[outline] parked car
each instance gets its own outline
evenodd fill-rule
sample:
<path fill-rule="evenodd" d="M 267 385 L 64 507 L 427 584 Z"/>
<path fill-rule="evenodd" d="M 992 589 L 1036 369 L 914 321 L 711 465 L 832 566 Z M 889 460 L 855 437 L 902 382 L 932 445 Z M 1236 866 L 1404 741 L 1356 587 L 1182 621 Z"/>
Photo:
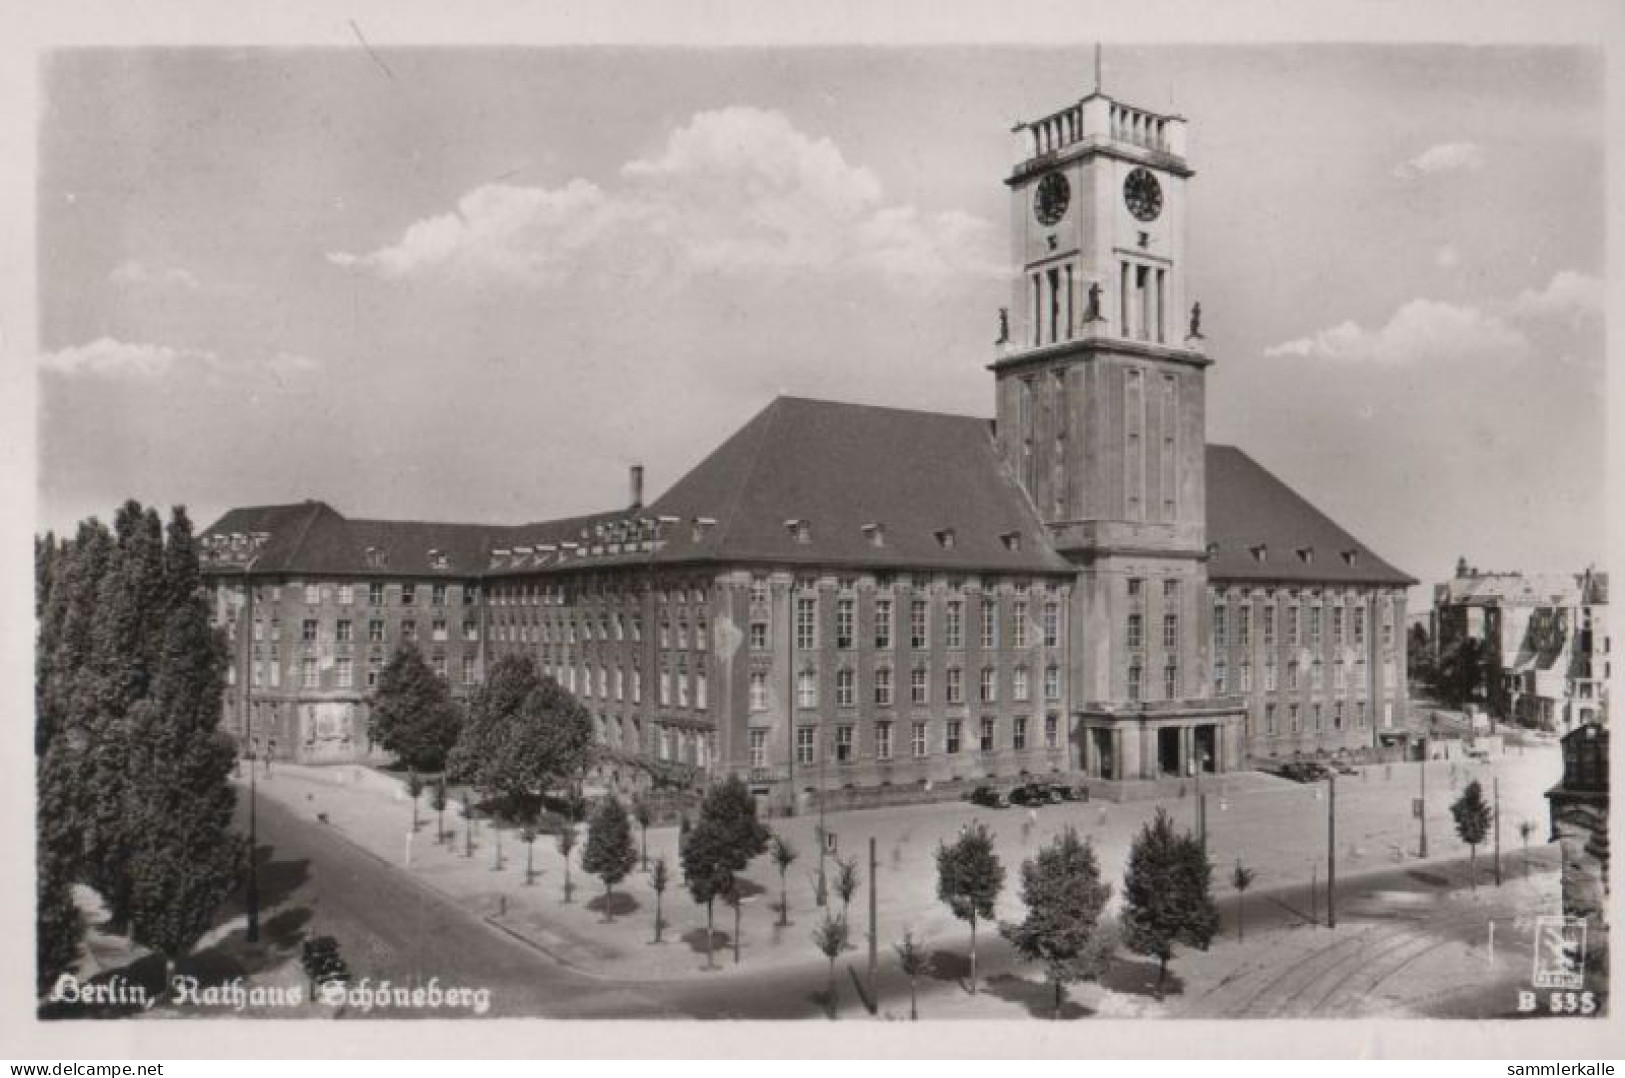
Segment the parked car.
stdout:
<path fill-rule="evenodd" d="M 1339 774 L 1350 775 L 1357 775 L 1360 771 L 1350 762 L 1343 759 L 1335 759 L 1331 765 L 1332 769 Z"/>
<path fill-rule="evenodd" d="M 1278 772 L 1282 777 L 1302 783 L 1311 783 L 1326 779 L 1331 774 L 1330 770 L 1320 763 L 1312 761 L 1293 761 L 1282 765 Z"/>
<path fill-rule="evenodd" d="M 982 785 L 974 788 L 969 796 L 969 800 L 976 805 L 993 808 L 1003 807 L 1008 803 L 1002 793 L 990 786 Z"/>
<path fill-rule="evenodd" d="M 1028 783 L 1010 790 L 1009 803 L 1030 806 L 1058 803 L 1063 799 L 1057 788 L 1045 783 Z"/>

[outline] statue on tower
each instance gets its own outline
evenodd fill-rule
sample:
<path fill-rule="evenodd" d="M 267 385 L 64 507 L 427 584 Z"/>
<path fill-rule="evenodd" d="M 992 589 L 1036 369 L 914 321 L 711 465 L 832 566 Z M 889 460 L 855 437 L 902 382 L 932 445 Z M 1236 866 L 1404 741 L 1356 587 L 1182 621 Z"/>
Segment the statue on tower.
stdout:
<path fill-rule="evenodd" d="M 1195 302 L 1190 313 L 1189 330 L 1186 340 L 1200 340 L 1205 339 L 1201 331 L 1201 302 Z"/>
<path fill-rule="evenodd" d="M 1101 288 L 1098 281 L 1092 281 L 1088 290 L 1088 301 L 1085 315 L 1083 320 L 1085 324 L 1100 321 L 1107 321 L 1101 313 Z"/>
<path fill-rule="evenodd" d="M 1010 340 L 1009 311 L 1008 307 L 1000 307 L 998 316 L 999 324 L 999 334 L 994 344 L 1007 344 Z"/>

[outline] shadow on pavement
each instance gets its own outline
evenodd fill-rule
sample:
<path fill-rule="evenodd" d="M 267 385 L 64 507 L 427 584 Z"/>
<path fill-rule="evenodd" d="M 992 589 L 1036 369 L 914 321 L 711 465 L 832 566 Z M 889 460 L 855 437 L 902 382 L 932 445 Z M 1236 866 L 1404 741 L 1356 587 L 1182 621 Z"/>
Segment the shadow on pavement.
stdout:
<path fill-rule="evenodd" d="M 1154 962 L 1122 958 L 1113 961 L 1108 971 L 1100 980 L 1101 986 L 1118 992 L 1155 998 L 1157 994 L 1158 965 Z M 1184 989 L 1184 983 L 1177 973 L 1170 969 L 1164 981 L 1163 996 L 1180 995 Z"/>
<path fill-rule="evenodd" d="M 1054 1004 L 1054 991 L 1052 985 L 1044 981 L 1033 981 L 1008 973 L 991 976 L 984 983 L 984 990 L 997 998 L 1023 1005 L 1032 1017 L 1047 1019 L 1058 1017 L 1067 1020 L 1083 1018 L 1093 1015 L 1094 1011 L 1064 996 L 1058 1016 Z"/>
<path fill-rule="evenodd" d="M 642 908 L 639 902 L 630 894 L 622 892 L 615 892 L 608 895 L 600 894 L 586 903 L 587 909 L 607 916 L 620 917 L 636 911 Z"/>

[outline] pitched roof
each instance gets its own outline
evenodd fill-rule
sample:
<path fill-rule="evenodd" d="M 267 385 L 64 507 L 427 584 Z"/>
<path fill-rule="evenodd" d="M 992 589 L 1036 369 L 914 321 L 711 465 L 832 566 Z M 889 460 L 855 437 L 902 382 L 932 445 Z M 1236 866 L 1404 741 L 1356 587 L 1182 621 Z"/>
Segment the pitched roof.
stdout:
<path fill-rule="evenodd" d="M 1208 445 L 1206 454 L 1207 536 L 1213 554 L 1207 570 L 1211 580 L 1308 582 L 1408 586 L 1418 582 L 1384 561 L 1257 462 L 1233 446 Z"/>
<path fill-rule="evenodd" d="M 264 535 L 252 567 L 257 571 L 404 575 L 515 573 L 562 567 L 707 561 L 1047 573 L 1071 572 L 1073 566 L 1052 548 L 1032 504 L 997 458 L 990 421 L 981 418 L 779 396 L 646 509 L 613 511 L 517 526 L 347 519 L 322 502 L 232 509 L 203 536 Z M 1211 580 L 1410 585 L 1417 582 L 1382 560 L 1239 449 L 1209 445 L 1206 456 Z"/>
<path fill-rule="evenodd" d="M 1026 497 L 998 461 L 988 420 L 971 417 L 780 396 L 652 504 L 649 513 L 691 521 L 698 516 L 715 520 L 696 537 L 693 528 L 677 528 L 659 554 L 662 560 L 699 555 L 724 560 L 1043 572 L 1066 572 L 1071 566 L 1045 542 L 1043 527 Z M 797 540 L 795 521 L 805 522 L 805 541 Z"/>

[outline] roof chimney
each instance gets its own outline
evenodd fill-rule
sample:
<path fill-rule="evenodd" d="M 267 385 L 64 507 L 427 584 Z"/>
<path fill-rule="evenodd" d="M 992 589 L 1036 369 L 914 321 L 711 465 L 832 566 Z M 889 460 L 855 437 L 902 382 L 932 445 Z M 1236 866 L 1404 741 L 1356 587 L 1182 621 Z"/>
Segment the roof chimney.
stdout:
<path fill-rule="evenodd" d="M 643 485 L 644 469 L 642 464 L 632 464 L 630 468 L 630 487 L 631 499 L 630 508 L 634 510 L 642 508 L 643 504 Z"/>

